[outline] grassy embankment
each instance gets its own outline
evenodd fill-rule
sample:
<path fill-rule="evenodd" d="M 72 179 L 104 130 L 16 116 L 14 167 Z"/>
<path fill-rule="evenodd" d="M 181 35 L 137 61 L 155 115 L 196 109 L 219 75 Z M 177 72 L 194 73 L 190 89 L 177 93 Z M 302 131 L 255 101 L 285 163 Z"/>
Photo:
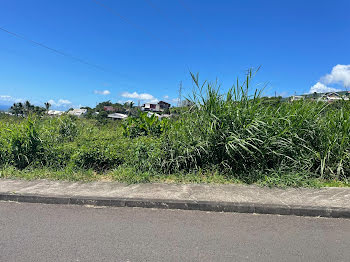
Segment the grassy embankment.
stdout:
<path fill-rule="evenodd" d="M 130 183 L 149 182 L 241 183 L 256 184 L 272 186 L 348 186 L 350 175 L 350 102 L 342 101 L 330 105 L 313 101 L 282 102 L 272 99 L 261 98 L 258 90 L 253 94 L 248 90 L 251 79 L 250 74 L 244 83 L 239 84 L 224 94 L 219 94 L 219 88 L 207 82 L 200 84 L 197 77 L 193 76 L 196 89 L 192 98 L 193 106 L 183 109 L 181 114 L 174 119 L 160 121 L 156 118 L 148 118 L 142 115 L 138 118 L 132 118 L 124 122 L 111 122 L 103 123 L 93 120 L 72 118 L 65 116 L 59 118 L 35 117 L 22 118 L 2 115 L 0 119 L 0 177 L 32 179 L 41 178 L 89 181 L 96 180 L 112 180 Z"/>

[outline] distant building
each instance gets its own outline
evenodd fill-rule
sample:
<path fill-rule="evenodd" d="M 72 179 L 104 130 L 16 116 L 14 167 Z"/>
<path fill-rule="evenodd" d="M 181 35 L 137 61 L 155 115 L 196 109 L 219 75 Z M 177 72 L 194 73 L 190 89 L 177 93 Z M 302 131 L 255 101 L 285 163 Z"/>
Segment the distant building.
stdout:
<path fill-rule="evenodd" d="M 168 103 L 163 101 L 159 101 L 157 104 L 147 103 L 144 104 L 141 108 L 142 111 L 148 111 L 157 112 L 161 112 L 165 110 L 166 109 L 170 108 L 171 105 Z"/>
<path fill-rule="evenodd" d="M 47 113 L 48 115 L 53 116 L 60 116 L 65 113 L 64 111 L 54 110 L 49 110 Z"/>
<path fill-rule="evenodd" d="M 116 113 L 112 113 L 114 114 L 110 114 L 106 117 L 116 120 L 120 120 L 125 119 L 128 117 L 126 114 Z"/>
<path fill-rule="evenodd" d="M 332 102 L 340 100 L 348 100 L 350 99 L 346 96 L 342 96 L 339 94 L 335 92 L 328 92 L 330 93 L 326 93 L 318 100 L 329 102 L 329 103 Z"/>
<path fill-rule="evenodd" d="M 78 116 L 79 117 L 83 116 L 87 113 L 87 109 L 74 109 L 72 110 L 71 110 L 67 113 L 70 115 Z"/>
<path fill-rule="evenodd" d="M 158 117 L 158 119 L 160 119 L 160 115 L 156 113 L 152 112 L 148 112 L 147 115 L 147 117 L 151 118 L 153 116 Z"/>
<path fill-rule="evenodd" d="M 161 110 L 168 109 L 170 108 L 171 104 L 168 103 L 163 101 L 159 101 L 158 104 L 159 105 Z"/>
<path fill-rule="evenodd" d="M 112 106 L 104 106 L 104 111 L 109 112 L 114 112 L 117 110 Z"/>
<path fill-rule="evenodd" d="M 148 112 L 147 115 L 147 117 L 152 117 L 153 115 L 155 116 L 160 120 L 162 120 L 164 118 L 169 118 L 172 116 L 168 114 L 164 114 L 160 115 L 156 113 L 152 112 Z"/>
<path fill-rule="evenodd" d="M 290 101 L 295 101 L 302 100 L 305 98 L 303 96 L 299 96 L 295 95 L 296 96 L 292 96 Z"/>

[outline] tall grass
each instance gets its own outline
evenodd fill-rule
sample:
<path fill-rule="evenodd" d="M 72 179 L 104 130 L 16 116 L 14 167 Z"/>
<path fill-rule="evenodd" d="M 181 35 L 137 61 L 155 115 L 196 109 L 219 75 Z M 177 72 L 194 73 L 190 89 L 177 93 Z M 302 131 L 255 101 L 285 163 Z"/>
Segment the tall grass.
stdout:
<path fill-rule="evenodd" d="M 238 83 L 224 94 L 220 94 L 220 87 L 216 84 L 205 82 L 200 84 L 198 77 L 192 74 L 195 90 L 191 99 L 194 105 L 184 117 L 174 124 L 165 137 L 167 155 L 164 160 L 164 169 L 170 172 L 184 169 L 188 170 L 216 166 L 223 172 L 239 177 L 248 182 L 254 182 L 267 175 L 274 173 L 280 174 L 301 173 L 309 176 L 330 179 L 346 179 L 349 175 L 349 157 L 350 147 L 349 138 L 350 134 L 349 117 L 350 110 L 348 101 L 342 101 L 337 104 L 329 105 L 321 102 L 307 101 L 277 103 L 269 103 L 261 97 L 261 92 L 255 90 L 251 91 L 250 85 L 253 74 L 250 70 L 244 83 Z"/>
<path fill-rule="evenodd" d="M 219 173 L 228 181 L 239 180 L 249 183 L 259 182 L 272 185 L 289 185 L 294 186 L 312 184 L 314 180 L 348 181 L 350 174 L 350 101 L 341 101 L 331 104 L 308 100 L 291 102 L 282 102 L 277 99 L 267 99 L 261 96 L 263 90 L 256 90 L 251 86 L 254 75 L 250 70 L 243 82 L 237 81 L 231 89 L 223 93 L 217 83 L 200 82 L 198 75 L 191 74 L 194 86 L 190 107 L 181 110 L 181 115 L 173 120 L 160 121 L 155 117 L 149 118 L 144 114 L 121 123 L 115 122 L 100 123 L 93 120 L 71 118 L 66 116 L 59 118 L 37 118 L 33 117 L 26 119 L 4 116 L 0 118 L 0 166 L 12 166 L 18 169 L 24 169 L 41 167 L 53 170 L 69 169 L 68 175 L 74 170 L 89 170 L 102 175 L 111 170 L 129 177 L 136 176 L 130 181 L 150 181 L 149 176 L 173 177 L 177 174 L 193 177 L 213 173 L 217 177 Z"/>

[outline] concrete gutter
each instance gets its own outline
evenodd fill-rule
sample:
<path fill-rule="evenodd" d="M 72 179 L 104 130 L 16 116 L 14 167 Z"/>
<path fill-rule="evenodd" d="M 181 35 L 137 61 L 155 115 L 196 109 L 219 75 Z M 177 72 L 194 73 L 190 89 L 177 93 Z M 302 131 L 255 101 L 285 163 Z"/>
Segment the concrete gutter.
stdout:
<path fill-rule="evenodd" d="M 67 204 L 124 207 L 137 207 L 171 209 L 198 210 L 220 212 L 230 212 L 309 216 L 315 216 L 340 218 L 350 218 L 350 188 L 295 189 L 297 188 L 280 189 L 276 188 L 272 189 L 253 186 L 231 185 L 213 185 L 191 184 L 180 185 L 172 184 L 145 184 L 129 185 L 113 182 L 95 182 L 87 183 L 60 181 L 37 180 L 32 181 L 0 179 L 0 201 L 9 201 L 52 204 Z"/>

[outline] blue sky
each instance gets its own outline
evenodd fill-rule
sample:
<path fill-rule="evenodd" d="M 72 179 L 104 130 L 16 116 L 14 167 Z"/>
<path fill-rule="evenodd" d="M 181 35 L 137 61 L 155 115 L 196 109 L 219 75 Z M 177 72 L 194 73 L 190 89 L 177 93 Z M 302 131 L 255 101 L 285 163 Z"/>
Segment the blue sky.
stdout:
<path fill-rule="evenodd" d="M 189 71 L 199 73 L 202 80 L 218 80 L 224 90 L 232 86 L 237 76 L 243 77 L 248 68 L 262 66 L 255 80 L 257 86 L 269 83 L 264 94 L 269 95 L 279 94 L 284 96 L 317 91 L 342 89 L 350 84 L 350 21 L 349 17 L 350 1 L 346 0 L 269 1 L 197 0 L 97 0 L 108 9 L 91 0 L 1 0 L 0 5 L 0 27 L 103 68 L 102 70 L 35 45 L 6 33 L 0 30 L 0 105 L 28 99 L 34 103 L 41 104 L 50 100 L 56 108 L 77 107 L 81 105 L 94 106 L 99 102 L 109 100 L 114 102 L 131 100 L 138 101 L 166 100 L 174 104 L 178 95 L 179 81 L 183 82 L 184 93 L 191 92 L 192 86 Z"/>

